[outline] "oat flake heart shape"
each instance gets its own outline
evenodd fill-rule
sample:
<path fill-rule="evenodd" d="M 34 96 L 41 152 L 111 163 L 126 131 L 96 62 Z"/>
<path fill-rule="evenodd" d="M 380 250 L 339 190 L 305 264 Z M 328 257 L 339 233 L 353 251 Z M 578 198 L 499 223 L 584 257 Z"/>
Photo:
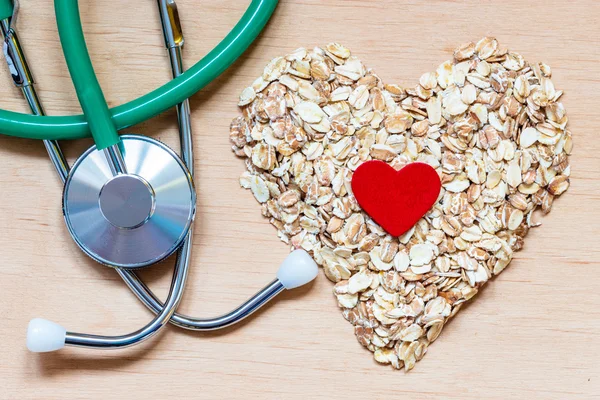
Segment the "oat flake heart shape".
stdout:
<path fill-rule="evenodd" d="M 243 113 L 231 122 L 230 135 L 234 153 L 245 160 L 245 171 L 240 178 L 241 186 L 250 190 L 260 204 L 261 212 L 277 230 L 278 237 L 292 248 L 302 248 L 309 252 L 331 282 L 342 315 L 350 324 L 359 343 L 371 352 L 377 362 L 411 370 L 438 338 L 448 320 L 477 295 L 481 287 L 503 271 L 523 245 L 528 229 L 539 225 L 531 218 L 536 208 L 547 214 L 556 198 L 569 188 L 572 137 L 567 127 L 567 116 L 547 64 L 526 62 L 521 55 L 502 48 L 495 39 L 489 37 L 457 47 L 452 59 L 441 64 L 434 72 L 423 74 L 415 87 L 407 88 L 385 83 L 346 48 L 336 43 L 308 50 L 302 48 L 268 63 L 260 77 L 240 93 L 239 104 Z M 415 163 L 429 164 L 441 178 L 442 191 L 430 210 L 402 236 L 391 236 L 362 208 L 353 193 L 352 176 L 373 159 L 401 172 Z"/>
<path fill-rule="evenodd" d="M 411 228 L 422 217 L 429 211 L 437 199 L 441 188 L 441 183 L 437 172 L 430 165 L 423 163 L 412 163 L 397 171 L 383 161 L 373 160 L 361 164 L 354 173 L 351 181 L 353 193 L 360 206 L 384 229 L 393 236 L 400 236 Z"/>

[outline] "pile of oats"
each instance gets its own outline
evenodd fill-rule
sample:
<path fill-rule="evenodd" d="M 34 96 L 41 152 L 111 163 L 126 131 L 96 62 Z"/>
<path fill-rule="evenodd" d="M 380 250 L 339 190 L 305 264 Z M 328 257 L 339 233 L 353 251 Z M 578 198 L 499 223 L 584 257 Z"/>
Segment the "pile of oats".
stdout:
<path fill-rule="evenodd" d="M 487 37 L 476 43 L 468 43 L 455 50 L 453 59 L 442 63 L 435 72 L 423 74 L 415 88 L 407 89 L 385 83 L 346 48 L 336 43 L 311 50 L 299 49 L 284 57 L 275 58 L 267 65 L 261 77 L 241 93 L 239 105 L 243 114 L 232 121 L 230 137 L 236 155 L 245 158 L 247 170 L 239 179 L 242 186 L 251 190 L 283 242 L 309 251 L 331 281 L 344 317 L 352 324 L 358 341 L 372 352 L 376 361 L 410 371 L 440 334 L 444 325 L 491 277 L 505 270 L 530 228 L 538 225 L 531 220 L 534 209 L 548 213 L 555 198 L 569 188 L 571 135 L 566 128 L 567 116 L 546 64 L 529 64 L 519 54 L 502 49 L 495 39 Z M 363 162 L 373 159 L 383 160 L 397 170 L 414 161 L 426 162 L 439 172 L 443 186 L 437 203 L 411 230 L 397 238 L 387 234 L 361 210 L 351 191 L 352 172 Z"/>

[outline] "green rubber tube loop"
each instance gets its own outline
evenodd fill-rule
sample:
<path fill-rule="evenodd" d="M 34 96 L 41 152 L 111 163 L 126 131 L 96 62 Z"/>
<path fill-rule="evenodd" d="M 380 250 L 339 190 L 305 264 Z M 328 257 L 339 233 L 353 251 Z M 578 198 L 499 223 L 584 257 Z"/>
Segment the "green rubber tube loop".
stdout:
<path fill-rule="evenodd" d="M 13 10 L 14 6 L 12 0 L 0 0 L 0 20 L 3 20 L 13 16 Z"/>
<path fill-rule="evenodd" d="M 253 0 L 241 19 L 225 38 L 207 55 L 179 77 L 135 100 L 111 109 L 112 118 L 117 131 L 149 119 L 183 101 L 210 83 L 231 65 L 247 48 L 255 39 L 269 20 L 277 4 L 278 0 Z M 82 138 L 90 135 L 89 127 L 83 115 L 71 116 L 35 116 L 2 110 L 0 110 L 0 133 L 11 136 L 34 139 L 65 140 Z"/>
<path fill-rule="evenodd" d="M 119 136 L 113 122 L 108 106 L 93 68 L 92 62 L 86 45 L 79 12 L 78 0 L 55 0 L 54 4 L 60 40 L 67 65 L 80 103 L 98 150 L 102 150 L 120 142 Z"/>

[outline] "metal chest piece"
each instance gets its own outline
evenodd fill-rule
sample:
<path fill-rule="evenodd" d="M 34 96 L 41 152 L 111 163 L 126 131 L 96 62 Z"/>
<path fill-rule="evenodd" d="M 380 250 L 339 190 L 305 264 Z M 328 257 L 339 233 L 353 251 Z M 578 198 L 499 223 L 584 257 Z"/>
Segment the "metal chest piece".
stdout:
<path fill-rule="evenodd" d="M 127 268 L 139 268 L 158 262 L 172 254 L 182 243 L 192 223 L 195 213 L 195 191 L 190 173 L 177 155 L 165 145 L 151 138 L 137 135 L 122 135 L 122 151 L 127 173 L 114 176 L 103 153 L 92 146 L 76 161 L 66 181 L 63 196 L 63 213 L 68 229 L 78 246 L 93 259 L 106 265 Z"/>

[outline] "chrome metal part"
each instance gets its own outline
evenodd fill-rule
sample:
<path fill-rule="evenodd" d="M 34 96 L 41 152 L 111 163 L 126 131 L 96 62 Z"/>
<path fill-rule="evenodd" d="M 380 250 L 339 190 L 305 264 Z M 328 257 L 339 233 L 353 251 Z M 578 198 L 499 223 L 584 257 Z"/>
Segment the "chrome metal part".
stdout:
<path fill-rule="evenodd" d="M 18 77 L 15 81 L 16 85 L 21 88 L 23 95 L 27 101 L 33 114 L 42 116 L 45 115 L 43 108 L 35 90 L 33 78 L 16 33 L 14 26 L 16 19 L 14 14 L 12 19 L 0 21 L 0 30 L 3 36 L 6 48 L 5 55 L 18 54 L 19 58 L 18 67 L 22 70 L 16 69 Z M 57 141 L 44 140 L 43 142 L 52 162 L 56 169 L 62 182 L 66 180 L 69 170 L 68 164 L 61 150 Z M 5 57 L 9 67 L 15 67 L 13 58 Z M 29 84 L 22 84 L 18 82 L 29 82 Z M 15 2 L 15 10 L 17 5 Z"/>
<path fill-rule="evenodd" d="M 154 336 L 170 319 L 181 300 L 186 282 L 189 263 L 189 255 L 188 251 L 191 246 L 191 241 L 187 238 L 181 252 L 178 255 L 173 275 L 172 282 L 167 300 L 161 312 L 148 324 L 142 328 L 132 333 L 118 336 L 111 336 L 97 335 L 67 332 L 64 345 L 68 346 L 103 349 L 116 349 L 128 347 L 138 344 Z M 124 270 L 118 269 L 119 273 Z"/>
<path fill-rule="evenodd" d="M 99 201 L 100 209 L 104 217 L 112 224 L 117 227 L 127 229 L 132 229 L 142 225 L 152 216 L 155 204 L 155 198 L 154 191 L 144 179 L 135 175 L 119 174 L 107 182 L 101 190 L 99 197 Z"/>
<path fill-rule="evenodd" d="M 157 1 L 161 19 L 161 23 L 166 47 L 168 52 L 173 76 L 175 78 L 181 75 L 184 71 L 182 55 L 183 43 L 183 33 L 178 14 L 177 7 L 174 0 L 159 0 Z M 192 145 L 191 124 L 189 100 L 187 99 L 176 106 L 181 148 L 181 156 L 190 171 L 194 171 L 193 158 L 188 156 L 193 154 Z"/>
<path fill-rule="evenodd" d="M 164 37 L 167 48 L 182 47 L 184 43 L 184 39 L 180 21 L 177 7 L 174 0 L 158 0 L 158 5 L 160 14 Z"/>
<path fill-rule="evenodd" d="M 181 148 L 181 155 L 189 170 L 193 172 L 194 166 L 194 158 L 189 156 L 193 154 L 192 132 L 191 123 L 191 115 L 189 99 L 187 99 L 176 106 L 177 115 Z M 171 64 L 173 77 L 177 77 L 183 73 L 182 48 L 180 47 L 174 47 L 168 49 L 169 56 Z"/>
<path fill-rule="evenodd" d="M 130 175 L 120 175 L 114 176 L 104 155 L 93 146 L 76 161 L 66 181 L 63 197 L 63 212 L 67 226 L 73 238 L 85 253 L 97 261 L 107 265 L 125 268 L 138 268 L 158 262 L 173 253 L 182 243 L 191 226 L 195 211 L 195 193 L 191 175 L 177 155 L 165 145 L 148 137 L 133 135 L 122 135 L 124 165 Z M 119 206 L 125 206 L 126 210 L 118 210 Z"/>
<path fill-rule="evenodd" d="M 11 19 L 6 19 L 1 21 L 0 26 L 4 40 L 3 45 L 3 52 L 10 70 L 13 81 L 16 86 L 21 87 L 31 85 L 34 83 L 25 57 L 16 33 L 11 23 Z"/>
<path fill-rule="evenodd" d="M 120 147 L 120 143 L 104 149 L 103 150 L 104 155 L 108 163 L 110 169 L 113 176 L 120 174 L 127 174 L 127 168 L 125 163 L 123 157 Z"/>
<path fill-rule="evenodd" d="M 285 289 L 279 280 L 275 279 L 241 305 L 228 313 L 212 318 L 197 318 L 175 313 L 171 318 L 170 322 L 180 327 L 190 330 L 202 331 L 217 330 L 233 325 L 248 317 L 267 303 L 278 294 Z M 120 269 L 119 273 L 129 287 L 148 308 L 153 312 L 157 314 L 161 313 L 166 305 L 161 302 L 133 271 L 129 271 Z"/>

